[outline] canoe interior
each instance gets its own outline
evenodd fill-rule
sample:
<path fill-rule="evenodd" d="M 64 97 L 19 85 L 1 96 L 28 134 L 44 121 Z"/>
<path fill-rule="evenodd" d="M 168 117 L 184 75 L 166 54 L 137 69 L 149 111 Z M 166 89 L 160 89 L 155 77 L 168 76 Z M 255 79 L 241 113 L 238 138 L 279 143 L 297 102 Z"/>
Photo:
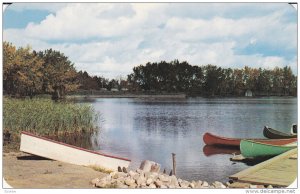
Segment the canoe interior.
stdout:
<path fill-rule="evenodd" d="M 293 138 L 297 138 L 297 134 L 292 134 L 284 133 L 280 131 L 273 129 L 269 127 L 265 126 L 263 131 L 263 135 L 267 138 L 274 139 L 282 139 Z"/>

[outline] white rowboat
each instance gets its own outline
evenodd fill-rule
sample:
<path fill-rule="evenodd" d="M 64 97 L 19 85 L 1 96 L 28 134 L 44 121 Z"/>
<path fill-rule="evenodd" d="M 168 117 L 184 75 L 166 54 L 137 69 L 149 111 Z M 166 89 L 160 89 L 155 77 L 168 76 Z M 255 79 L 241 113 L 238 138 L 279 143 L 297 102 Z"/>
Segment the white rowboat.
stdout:
<path fill-rule="evenodd" d="M 124 158 L 109 155 L 98 152 L 85 149 L 67 144 L 59 142 L 43 137 L 38 136 L 27 132 L 21 132 L 21 139 L 20 150 L 24 152 L 63 162 L 77 165 L 90 166 L 97 166 L 109 170 L 116 171 L 120 165 L 121 169 L 123 167 L 128 168 L 129 164 L 130 164 L 131 160 Z"/>

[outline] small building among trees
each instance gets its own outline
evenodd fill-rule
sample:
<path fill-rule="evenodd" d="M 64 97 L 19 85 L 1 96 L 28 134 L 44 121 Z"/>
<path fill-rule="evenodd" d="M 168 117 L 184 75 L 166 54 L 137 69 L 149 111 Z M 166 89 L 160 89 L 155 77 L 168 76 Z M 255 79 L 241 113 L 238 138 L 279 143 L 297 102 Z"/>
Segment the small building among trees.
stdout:
<path fill-rule="evenodd" d="M 111 90 L 109 91 L 114 92 L 118 92 L 120 90 L 117 88 L 111 88 Z"/>
<path fill-rule="evenodd" d="M 253 96 L 253 92 L 249 89 L 245 92 L 245 97 L 252 97 Z"/>

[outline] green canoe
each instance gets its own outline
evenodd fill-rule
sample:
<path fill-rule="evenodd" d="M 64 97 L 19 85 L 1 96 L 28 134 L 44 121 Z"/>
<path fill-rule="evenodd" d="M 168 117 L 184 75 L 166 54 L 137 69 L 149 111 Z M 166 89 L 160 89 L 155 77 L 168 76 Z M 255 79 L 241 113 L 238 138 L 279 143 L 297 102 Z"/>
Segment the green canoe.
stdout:
<path fill-rule="evenodd" d="M 270 157 L 275 156 L 290 150 L 294 148 L 297 148 L 297 142 L 292 143 L 278 146 L 279 145 L 273 145 L 262 143 L 257 142 L 249 140 L 241 140 L 240 145 L 240 150 L 242 155 L 247 158 L 266 157 Z"/>

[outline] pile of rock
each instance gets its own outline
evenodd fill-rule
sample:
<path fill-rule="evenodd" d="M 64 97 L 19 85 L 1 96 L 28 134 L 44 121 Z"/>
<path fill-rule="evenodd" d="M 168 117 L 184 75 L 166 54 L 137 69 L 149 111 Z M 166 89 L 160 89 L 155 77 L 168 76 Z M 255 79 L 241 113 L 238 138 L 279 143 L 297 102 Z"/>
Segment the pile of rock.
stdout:
<path fill-rule="evenodd" d="M 107 176 L 101 179 L 95 178 L 97 179 L 92 180 L 92 184 L 96 187 L 103 188 L 227 188 L 223 183 L 217 181 L 210 185 L 205 181 L 191 181 L 191 182 L 178 178 L 174 175 L 170 176 L 166 174 L 162 173 L 152 172 L 146 172 L 142 170 L 138 169 L 134 171 L 129 171 L 128 173 L 120 172 L 112 172 Z"/>
<path fill-rule="evenodd" d="M 197 180 L 199 181 L 188 181 L 180 179 L 173 175 L 171 170 L 170 175 L 166 174 L 165 169 L 162 174 L 160 171 L 160 164 L 154 162 L 152 161 L 146 160 L 141 163 L 140 168 L 134 171 L 130 171 L 128 172 L 126 168 L 121 169 L 121 167 L 118 168 L 118 172 L 112 172 L 107 176 L 101 179 L 97 178 L 92 180 L 92 184 L 96 187 L 101 188 L 207 188 L 205 189 L 214 188 L 264 188 L 266 187 L 263 185 L 252 185 L 248 183 L 228 182 L 224 184 L 218 181 L 216 181 L 211 184 L 205 181 Z M 270 185 L 265 188 L 268 188 L 272 188 L 272 186 Z"/>

